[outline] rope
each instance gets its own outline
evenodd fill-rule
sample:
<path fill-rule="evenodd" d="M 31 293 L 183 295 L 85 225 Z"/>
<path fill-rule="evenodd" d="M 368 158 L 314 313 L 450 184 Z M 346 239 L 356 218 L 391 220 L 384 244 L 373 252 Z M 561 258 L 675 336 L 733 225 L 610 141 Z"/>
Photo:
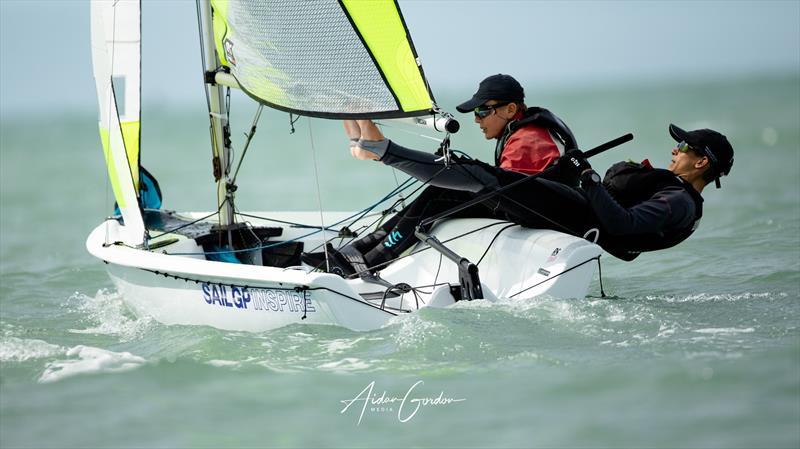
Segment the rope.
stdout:
<path fill-rule="evenodd" d="M 235 185 L 238 175 L 240 169 L 245 156 L 247 152 L 251 142 L 256 132 L 256 127 L 263 109 L 263 104 L 259 104 L 259 105 L 254 117 L 249 134 L 245 133 L 246 139 L 245 145 L 233 176 L 232 179 L 231 184 Z"/>
<path fill-rule="evenodd" d="M 360 276 L 360 274 L 386 266 L 398 260 L 418 254 L 431 248 L 430 246 L 426 246 L 416 251 L 414 251 L 406 255 L 399 256 L 371 267 L 367 270 L 363 270 L 352 275 L 349 277 L 354 278 Z M 441 242 L 442 243 L 448 243 L 455 240 L 490 227 L 499 225 L 504 223 L 508 224 L 510 222 L 504 221 L 498 221 L 466 232 Z"/>
<path fill-rule="evenodd" d="M 322 240 L 327 241 L 325 234 L 325 228 L 323 210 L 323 206 L 321 196 L 321 190 L 319 180 L 318 167 L 314 142 L 311 123 L 309 118 L 308 123 L 310 145 L 312 156 L 316 189 L 319 208 L 320 224 L 320 230 L 322 233 Z M 327 271 L 330 271 L 330 265 L 327 245 L 323 245 L 323 249 L 325 254 L 325 258 Z"/>
<path fill-rule="evenodd" d="M 503 228 L 497 232 L 489 244 L 484 252 L 479 259 L 475 264 L 477 266 L 479 265 L 486 255 L 493 244 L 502 232 L 512 227 L 517 226 L 516 224 L 512 223 Z"/>
<path fill-rule="evenodd" d="M 315 231 L 287 240 L 257 247 L 238 250 L 234 250 L 218 251 L 214 252 L 208 251 L 200 253 L 166 253 L 173 255 L 189 255 L 212 254 L 247 252 L 259 249 L 271 248 L 296 242 L 321 232 L 319 226 L 314 226 L 289 222 L 285 221 L 236 212 L 237 215 L 287 224 L 291 224 L 300 227 L 317 229 Z M 334 227 L 351 220 L 356 221 L 362 217 L 354 218 L 360 215 L 364 214 L 389 198 L 391 195 L 387 195 L 378 202 L 372 205 L 367 208 L 333 224 L 325 228 L 329 230 Z M 179 229 L 194 223 L 192 222 L 175 229 Z M 195 222 L 202 220 L 198 218 Z M 213 216 L 213 213 L 207 217 Z"/>
<path fill-rule="evenodd" d="M 172 229 L 168 230 L 162 231 L 162 233 L 150 238 L 153 239 L 169 234 L 173 233 L 204 220 L 210 218 L 220 213 L 221 208 L 227 203 L 227 197 L 218 207 L 217 211 L 211 213 L 203 217 L 194 220 Z"/>
<path fill-rule="evenodd" d="M 384 127 L 395 129 L 401 132 L 419 137 L 425 138 L 440 143 L 442 142 L 442 140 L 434 137 L 422 134 L 413 132 L 400 127 L 394 126 L 381 122 L 375 122 L 379 126 Z"/>
<path fill-rule="evenodd" d="M 552 280 L 575 269 L 580 267 L 594 260 L 599 260 L 600 256 L 596 256 L 578 264 L 551 277 L 548 278 L 522 290 L 508 297 L 512 298 L 518 295 L 523 293 L 544 283 Z"/>
<path fill-rule="evenodd" d="M 606 295 L 604 291 L 602 276 L 602 271 L 600 259 L 599 255 L 597 259 L 598 269 L 598 273 L 600 286 L 601 296 L 602 298 L 606 298 Z"/>
<path fill-rule="evenodd" d="M 102 207 L 103 211 L 105 208 L 110 202 L 109 200 L 110 180 L 108 174 L 104 176 L 105 180 L 105 201 Z M 106 220 L 105 225 L 105 230 L 104 247 L 109 246 L 110 234 L 109 222 L 110 221 Z M 116 31 L 115 23 L 116 15 L 116 9 L 117 8 L 113 7 L 114 14 L 112 20 L 115 26 L 112 26 L 112 30 Z M 112 63 L 111 65 L 113 68 L 113 63 L 115 51 L 115 46 L 112 46 L 111 53 L 111 59 Z M 110 121 L 110 110 L 108 114 L 108 121 Z M 114 41 L 114 35 L 112 35 L 112 41 Z M 109 147 L 110 145 L 110 133 L 109 135 Z M 108 108 L 110 109 L 110 103 Z"/>

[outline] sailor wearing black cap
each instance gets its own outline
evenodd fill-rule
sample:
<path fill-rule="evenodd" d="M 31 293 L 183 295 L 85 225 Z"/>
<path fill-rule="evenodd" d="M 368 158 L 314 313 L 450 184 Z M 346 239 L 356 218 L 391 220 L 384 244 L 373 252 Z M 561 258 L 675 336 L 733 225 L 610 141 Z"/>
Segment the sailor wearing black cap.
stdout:
<path fill-rule="evenodd" d="M 598 242 L 606 251 L 623 260 L 633 260 L 642 252 L 668 248 L 678 244 L 690 236 L 698 226 L 702 216 L 703 200 L 701 193 L 706 185 L 713 181 L 720 188 L 720 177 L 728 175 L 733 164 L 734 154 L 732 147 L 725 136 L 716 131 L 705 129 L 686 131 L 672 124 L 668 128 L 672 137 L 678 142 L 673 149 L 671 162 L 667 169 L 652 168 L 647 160 L 640 164 L 629 162 L 620 162 L 609 168 L 601 184 L 599 176 L 581 156 L 579 151 L 568 152 L 563 165 L 580 173 L 582 189 L 596 220 L 597 228 L 600 232 Z"/>
<path fill-rule="evenodd" d="M 387 140 L 371 121 L 345 121 L 345 128 L 351 140 L 351 154 L 360 159 L 380 160 L 402 170 L 410 170 L 410 174 L 431 184 L 411 203 L 392 217 L 378 230 L 336 251 L 327 250 L 327 265 L 345 275 L 353 274 L 395 258 L 418 241 L 413 232 L 421 220 L 471 200 L 478 191 L 496 189 L 503 181 L 496 175 L 516 177 L 537 174 L 555 163 L 568 149 L 577 148 L 575 139 L 568 127 L 557 117 L 546 109 L 537 107 L 528 108 L 524 103 L 525 95 L 523 88 L 512 76 L 497 73 L 481 81 L 475 94 L 456 108 L 463 113 L 473 113 L 475 123 L 479 126 L 487 140 L 497 139 L 494 166 L 476 161 L 461 161 L 445 171 L 438 155 L 406 149 Z M 505 212 L 499 210 L 492 204 L 479 204 L 462 212 L 461 216 L 507 219 Z M 312 266 L 326 266 L 325 253 L 303 253 L 302 260 Z M 577 184 L 577 175 L 569 179 L 565 181 Z M 550 172 L 547 176 L 558 177 L 560 173 Z"/>
<path fill-rule="evenodd" d="M 524 89 L 513 77 L 503 74 L 497 74 L 488 77 L 481 82 L 477 91 L 470 99 L 457 106 L 458 111 L 464 113 L 473 112 L 475 122 L 480 127 L 486 139 L 497 139 L 495 151 L 495 165 L 504 169 L 526 174 L 536 174 L 553 163 L 569 149 L 578 148 L 575 139 L 568 127 L 556 116 L 546 109 L 538 107 L 527 108 L 524 103 Z"/>
<path fill-rule="evenodd" d="M 678 142 L 672 150 L 672 159 L 667 169 L 653 168 L 646 159 L 643 163 L 619 162 L 610 168 L 603 179 L 592 169 L 580 150 L 571 149 L 557 163 L 557 171 L 570 171 L 581 177 L 581 188 L 574 187 L 550 180 L 538 178 L 507 191 L 493 203 L 496 213 L 504 215 L 506 219 L 527 227 L 552 229 L 580 236 L 597 231 L 599 244 L 609 253 L 623 260 L 631 261 L 642 252 L 670 248 L 688 238 L 697 227 L 702 216 L 703 200 L 701 193 L 706 185 L 714 181 L 718 186 L 720 177 L 728 175 L 733 163 L 733 148 L 724 135 L 709 129 L 687 131 L 670 124 L 669 133 Z M 431 184 L 468 192 L 478 192 L 483 185 L 491 189 L 511 184 L 521 175 L 474 161 L 467 173 L 462 165 L 430 180 Z M 414 159 L 418 153 L 382 139 L 384 149 L 380 156 L 381 161 L 420 179 L 428 180 L 429 164 Z M 359 123 L 365 140 L 384 138 L 371 121 Z M 358 147 L 362 155 L 376 151 Z M 368 147 L 376 142 L 361 142 Z"/>

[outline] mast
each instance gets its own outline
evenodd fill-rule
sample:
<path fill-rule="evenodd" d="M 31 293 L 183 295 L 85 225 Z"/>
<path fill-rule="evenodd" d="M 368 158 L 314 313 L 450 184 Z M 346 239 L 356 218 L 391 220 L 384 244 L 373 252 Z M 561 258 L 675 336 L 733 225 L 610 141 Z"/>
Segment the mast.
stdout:
<path fill-rule="evenodd" d="M 209 109 L 210 129 L 213 157 L 213 172 L 217 187 L 217 202 L 219 210 L 219 223 L 221 228 L 227 228 L 235 222 L 234 211 L 234 195 L 235 187 L 229 188 L 230 184 L 229 174 L 230 168 L 230 133 L 226 110 L 223 115 L 223 105 L 225 105 L 224 86 L 215 83 L 213 76 L 206 75 L 216 71 L 219 64 L 215 51 L 214 36 L 210 0 L 197 0 L 198 6 L 201 45 L 202 49 L 205 85 Z"/>

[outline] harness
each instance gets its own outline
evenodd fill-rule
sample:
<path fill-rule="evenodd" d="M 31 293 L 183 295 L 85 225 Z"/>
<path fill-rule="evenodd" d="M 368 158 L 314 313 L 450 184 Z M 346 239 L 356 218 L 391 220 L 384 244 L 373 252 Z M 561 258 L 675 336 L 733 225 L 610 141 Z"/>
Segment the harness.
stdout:
<path fill-rule="evenodd" d="M 547 109 L 538 107 L 529 107 L 523 114 L 523 118 L 509 122 L 506 126 L 503 134 L 498 140 L 495 150 L 495 165 L 499 166 L 502 153 L 509 137 L 520 128 L 531 125 L 547 129 L 553 135 L 560 140 L 564 147 L 565 151 L 571 149 L 578 148 L 576 139 L 571 131 L 563 121 Z"/>
<path fill-rule="evenodd" d="M 618 162 L 609 169 L 604 177 L 603 184 L 612 197 L 624 208 L 629 208 L 648 200 L 660 191 L 668 187 L 678 187 L 684 189 L 690 196 L 694 203 L 694 222 L 691 228 L 646 234 L 620 236 L 602 235 L 599 242 L 607 252 L 623 260 L 629 261 L 635 259 L 641 252 L 659 250 L 674 246 L 686 239 L 696 230 L 702 217 L 703 198 L 690 184 L 666 169 L 656 169 L 647 165 L 631 162 Z"/>

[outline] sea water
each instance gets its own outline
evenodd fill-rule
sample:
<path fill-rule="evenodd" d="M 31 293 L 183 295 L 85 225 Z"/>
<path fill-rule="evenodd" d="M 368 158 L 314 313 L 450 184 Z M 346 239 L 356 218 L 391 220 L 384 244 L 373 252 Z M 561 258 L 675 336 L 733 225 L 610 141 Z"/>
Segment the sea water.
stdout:
<path fill-rule="evenodd" d="M 361 333 L 334 326 L 295 325 L 264 333 L 230 332 L 202 326 L 167 326 L 131 312 L 105 273 L 105 265 L 85 252 L 84 238 L 111 210 L 113 199 L 104 171 L 93 109 L 6 117 L 1 122 L 0 309 L 0 447 L 503 447 L 799 447 L 800 436 L 800 78 L 796 76 L 688 84 L 588 88 L 529 94 L 530 104 L 549 107 L 571 126 L 584 150 L 630 131 L 636 140 L 591 160 L 601 170 L 616 160 L 649 158 L 655 166 L 667 166 L 673 142 L 666 130 L 670 122 L 687 129 L 710 127 L 726 133 L 736 150 L 736 161 L 721 190 L 708 186 L 702 226 L 682 245 L 625 263 L 604 255 L 602 269 L 606 297 L 601 297 L 597 274 L 586 299 L 536 299 L 462 302 L 448 309 L 432 309 L 396 318 L 383 328 Z M 238 206 L 243 210 L 338 210 L 354 210 L 369 205 L 406 178 L 379 163 L 351 160 L 339 123 L 301 119 L 291 135 L 288 116 L 267 111 L 239 174 Z M 170 109 L 145 102 L 142 162 L 161 181 L 165 208 L 183 210 L 215 209 L 205 104 Z M 490 162 L 493 150 L 465 114 L 452 146 Z M 253 108 L 241 105 L 234 111 L 234 144 L 238 161 Z M 386 134 L 405 145 L 434 152 L 436 142 L 387 127 Z M 442 92 L 439 99 L 451 111 L 464 92 Z"/>

